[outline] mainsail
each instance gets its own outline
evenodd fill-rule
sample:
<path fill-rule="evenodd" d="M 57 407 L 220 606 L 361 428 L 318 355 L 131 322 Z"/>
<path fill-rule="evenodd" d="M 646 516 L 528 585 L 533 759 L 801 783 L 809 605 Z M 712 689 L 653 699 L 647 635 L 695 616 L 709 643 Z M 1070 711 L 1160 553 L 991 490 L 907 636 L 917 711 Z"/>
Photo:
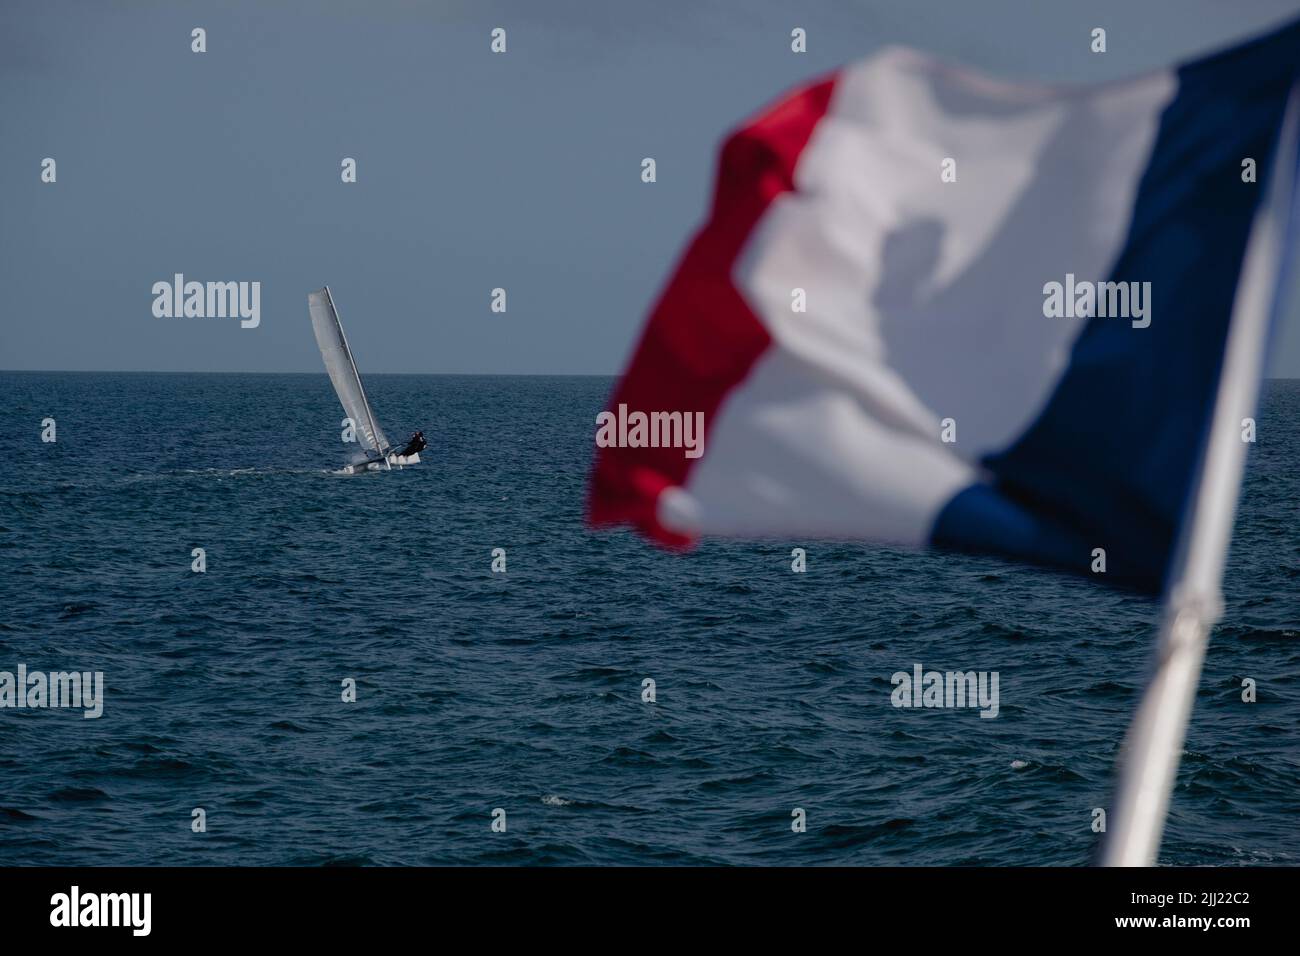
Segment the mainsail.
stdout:
<path fill-rule="evenodd" d="M 328 373 L 345 413 L 354 423 L 357 440 L 361 448 L 373 454 L 366 457 L 383 457 L 392 447 L 378 425 L 364 391 L 359 374 L 327 285 L 320 290 L 309 293 L 309 310 L 316 338 Z"/>

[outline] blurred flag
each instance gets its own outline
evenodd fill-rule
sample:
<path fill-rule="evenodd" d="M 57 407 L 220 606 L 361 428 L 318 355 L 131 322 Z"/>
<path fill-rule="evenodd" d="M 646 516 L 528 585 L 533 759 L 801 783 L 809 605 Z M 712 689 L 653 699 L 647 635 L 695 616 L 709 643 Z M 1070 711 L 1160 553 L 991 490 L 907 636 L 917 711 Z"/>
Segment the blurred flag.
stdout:
<path fill-rule="evenodd" d="M 1300 64 L 1300 22 L 1223 53 L 1128 81 L 1075 89 L 1003 83 L 904 49 L 890 49 L 792 94 L 741 127 L 723 146 L 712 210 L 676 269 L 598 426 L 588 509 L 593 526 L 629 523 L 660 543 L 683 546 L 698 536 L 844 538 L 979 551 L 1088 571 L 1104 548 L 1106 579 L 1155 590 L 1164 584 L 1214 409 L 1256 213 L 1267 201 L 1291 206 L 1295 144 L 1279 144 L 1283 116 Z M 1286 257 L 1275 251 L 1252 271 L 1273 303 Z M 1256 394 L 1257 362 L 1232 387 Z"/>

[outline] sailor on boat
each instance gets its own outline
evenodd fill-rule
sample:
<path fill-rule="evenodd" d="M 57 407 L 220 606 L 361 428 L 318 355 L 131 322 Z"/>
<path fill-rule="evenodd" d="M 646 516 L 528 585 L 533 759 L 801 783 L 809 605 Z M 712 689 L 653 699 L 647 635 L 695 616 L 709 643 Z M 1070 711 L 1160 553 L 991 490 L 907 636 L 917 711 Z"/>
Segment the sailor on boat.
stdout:
<path fill-rule="evenodd" d="M 423 435 L 422 431 L 416 431 L 411 438 L 406 446 L 398 454 L 399 457 L 408 457 L 419 453 L 427 447 L 427 443 Z"/>

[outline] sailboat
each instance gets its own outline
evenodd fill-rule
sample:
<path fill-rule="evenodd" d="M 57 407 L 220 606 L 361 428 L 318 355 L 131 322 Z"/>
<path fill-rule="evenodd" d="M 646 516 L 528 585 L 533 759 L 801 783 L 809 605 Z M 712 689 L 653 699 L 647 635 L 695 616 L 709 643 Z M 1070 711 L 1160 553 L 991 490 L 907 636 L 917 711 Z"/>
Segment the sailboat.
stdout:
<path fill-rule="evenodd" d="M 316 339 L 328 374 L 345 413 L 352 423 L 358 448 L 347 465 L 340 471 L 344 474 L 357 474 L 367 471 L 391 470 L 396 467 L 418 464 L 421 460 L 418 452 L 408 456 L 399 455 L 379 427 L 367 397 L 328 286 L 308 294 L 309 311 Z"/>

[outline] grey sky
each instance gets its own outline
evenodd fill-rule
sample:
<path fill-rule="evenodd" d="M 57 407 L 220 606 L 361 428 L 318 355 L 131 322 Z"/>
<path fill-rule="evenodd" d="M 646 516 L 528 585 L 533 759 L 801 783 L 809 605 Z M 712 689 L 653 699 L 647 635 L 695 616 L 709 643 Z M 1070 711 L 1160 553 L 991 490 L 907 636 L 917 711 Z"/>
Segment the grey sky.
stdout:
<path fill-rule="evenodd" d="M 1299 12 L 1300 0 L 1051 0 L 766 0 L 618 2 L 311 3 L 293 2 L 122 3 L 4 0 L 0 22 L 0 369 L 321 371 L 306 311 L 306 292 L 330 283 L 363 371 L 547 373 L 617 372 L 682 244 L 703 213 L 719 139 L 727 129 L 789 86 L 894 42 L 917 46 L 1010 77 L 1089 82 L 1138 72 L 1244 37 Z M 154 319 L 150 286 L 177 272 L 198 280 L 261 280 L 262 325 L 243 331 L 234 320 Z M 1274 375 L 1300 376 L 1300 315 L 1290 315 L 1271 368 Z M 1109 30 L 1106 56 L 1087 52 L 1088 31 L 1099 24 Z M 791 54 L 788 34 L 795 25 L 809 30 L 809 53 Z M 658 183 L 642 185 L 638 163 L 646 155 L 658 161 Z M 508 29 L 509 53 L 489 54 L 489 31 Z M 508 289 L 508 313 L 488 311 L 490 289 Z M 359 162 L 358 184 L 339 182 L 344 155 Z M 190 53 L 190 29 L 208 30 L 208 53 Z M 40 160 L 57 159 L 58 184 L 39 182 Z"/>

